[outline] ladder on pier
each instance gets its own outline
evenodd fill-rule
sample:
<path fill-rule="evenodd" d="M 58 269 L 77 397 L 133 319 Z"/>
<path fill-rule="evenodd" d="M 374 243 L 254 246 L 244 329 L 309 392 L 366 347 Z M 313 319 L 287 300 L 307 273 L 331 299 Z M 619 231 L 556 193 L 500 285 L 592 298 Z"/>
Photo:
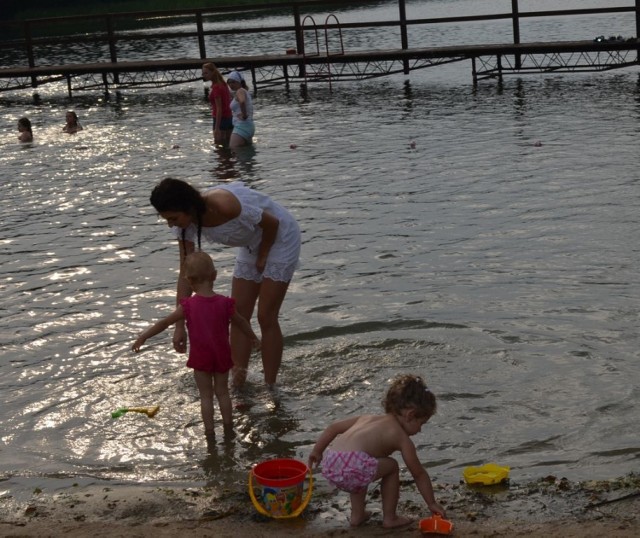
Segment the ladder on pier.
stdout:
<path fill-rule="evenodd" d="M 302 22 L 302 33 L 304 38 L 307 21 L 311 24 L 311 28 L 315 37 L 315 52 L 307 54 L 305 46 L 303 52 L 303 66 L 302 66 L 305 88 L 309 82 L 324 81 L 328 81 L 330 91 L 332 91 L 332 78 L 336 76 L 332 71 L 331 58 L 337 56 L 344 56 L 344 45 L 341 27 L 336 14 L 329 14 L 326 18 L 323 26 L 324 32 L 324 54 L 325 62 L 315 63 L 308 63 L 307 58 L 320 58 L 322 54 L 320 50 L 320 38 L 318 32 L 318 27 L 315 21 L 311 15 L 306 15 Z M 330 21 L 335 21 L 335 26 L 339 40 L 339 49 L 335 50 L 331 50 L 329 37 Z"/>

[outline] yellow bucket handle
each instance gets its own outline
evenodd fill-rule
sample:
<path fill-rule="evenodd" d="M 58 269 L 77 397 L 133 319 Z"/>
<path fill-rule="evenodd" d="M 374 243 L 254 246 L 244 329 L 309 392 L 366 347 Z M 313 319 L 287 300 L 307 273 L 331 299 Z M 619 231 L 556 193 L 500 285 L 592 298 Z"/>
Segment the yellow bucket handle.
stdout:
<path fill-rule="evenodd" d="M 306 496 L 302 503 L 295 511 L 290 514 L 286 515 L 274 516 L 268 513 L 259 503 L 255 496 L 253 485 L 253 470 L 249 472 L 249 491 L 250 497 L 254 506 L 259 513 L 265 516 L 275 518 L 291 518 L 299 516 L 307 506 L 311 498 L 313 487 L 313 478 L 311 468 L 308 468 L 309 480 L 309 484 Z"/>

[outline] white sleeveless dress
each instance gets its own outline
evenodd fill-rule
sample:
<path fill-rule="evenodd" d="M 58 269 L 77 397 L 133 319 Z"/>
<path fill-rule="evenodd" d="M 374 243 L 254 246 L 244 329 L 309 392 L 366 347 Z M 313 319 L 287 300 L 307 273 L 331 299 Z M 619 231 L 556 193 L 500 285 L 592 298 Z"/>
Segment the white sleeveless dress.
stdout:
<path fill-rule="evenodd" d="M 221 225 L 213 227 L 202 227 L 201 234 L 202 238 L 211 243 L 217 243 L 238 248 L 233 277 L 260 282 L 264 277 L 275 281 L 289 282 L 299 264 L 301 244 L 301 233 L 297 221 L 286 209 L 266 195 L 247 187 L 241 181 L 209 188 L 208 190 L 223 189 L 234 195 L 240 203 L 241 211 L 237 217 Z M 262 218 L 262 211 L 266 211 L 279 220 L 279 225 L 275 241 L 270 250 L 264 272 L 260 274 L 255 266 L 259 246 L 262 239 L 262 228 L 258 225 Z M 197 225 L 192 223 L 185 231 L 184 239 L 197 245 Z M 177 239 L 182 239 L 182 228 L 173 227 L 172 231 Z"/>

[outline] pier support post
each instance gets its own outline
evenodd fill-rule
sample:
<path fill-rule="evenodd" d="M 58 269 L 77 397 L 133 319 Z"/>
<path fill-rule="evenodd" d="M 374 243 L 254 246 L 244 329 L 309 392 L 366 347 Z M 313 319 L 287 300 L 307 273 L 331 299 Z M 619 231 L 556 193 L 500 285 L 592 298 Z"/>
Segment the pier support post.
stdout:
<path fill-rule="evenodd" d="M 255 67 L 251 67 L 251 76 L 252 84 L 254 91 L 254 95 L 257 95 L 258 91 L 258 87 L 257 83 L 256 72 Z"/>
<path fill-rule="evenodd" d="M 108 41 L 111 63 L 117 63 L 116 40 L 113 24 L 113 18 L 109 13 L 106 17 L 106 22 L 108 37 Z M 113 76 L 114 83 L 117 85 L 119 84 L 119 74 L 114 71 Z"/>
<path fill-rule="evenodd" d="M 30 21 L 24 21 L 24 29 L 25 43 L 28 62 L 30 68 L 35 68 L 35 58 L 33 50 L 32 34 Z M 33 88 L 37 88 L 37 78 L 33 75 L 31 78 L 31 84 Z"/>
<path fill-rule="evenodd" d="M 290 89 L 289 78 L 288 68 L 286 64 L 283 64 L 283 75 L 285 82 L 285 88 L 288 93 Z"/>
<path fill-rule="evenodd" d="M 296 51 L 298 55 L 304 56 L 305 52 L 304 39 L 304 34 L 300 16 L 300 10 L 299 5 L 295 4 L 293 7 L 294 24 L 295 28 L 296 44 Z M 298 76 L 303 78 L 306 74 L 306 71 L 304 62 L 299 62 L 299 71 Z"/>
<path fill-rule="evenodd" d="M 403 50 L 407 50 L 408 48 L 407 21 L 405 0 L 398 0 L 399 4 L 399 13 L 401 36 L 401 46 Z M 405 75 L 409 74 L 410 70 L 409 65 L 409 61 L 405 58 L 403 61 L 403 70 Z"/>
<path fill-rule="evenodd" d="M 202 12 L 197 10 L 196 17 L 196 23 L 197 27 L 198 41 L 200 57 L 202 59 L 206 59 L 206 50 L 204 36 L 203 23 Z"/>
<path fill-rule="evenodd" d="M 519 13 L 518 0 L 512 0 L 512 10 L 513 30 L 514 44 L 520 44 L 519 18 Z M 515 68 L 520 71 L 521 68 L 521 55 L 516 53 L 515 58 Z"/>
<path fill-rule="evenodd" d="M 636 40 L 640 39 L 640 0 L 635 0 L 635 9 L 636 31 Z M 637 51 L 638 53 L 636 60 L 639 64 L 640 62 L 640 46 Z"/>
<path fill-rule="evenodd" d="M 108 99 L 109 94 L 108 77 L 107 73 L 103 71 L 102 76 L 103 82 L 105 89 L 105 95 Z"/>

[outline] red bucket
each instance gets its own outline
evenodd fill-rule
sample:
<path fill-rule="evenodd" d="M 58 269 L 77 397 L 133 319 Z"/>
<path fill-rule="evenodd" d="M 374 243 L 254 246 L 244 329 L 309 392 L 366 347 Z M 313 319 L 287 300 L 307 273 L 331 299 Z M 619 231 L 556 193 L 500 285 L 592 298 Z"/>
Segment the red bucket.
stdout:
<path fill-rule="evenodd" d="M 310 499 L 312 490 L 312 481 L 311 472 L 307 465 L 297 460 L 291 459 L 274 459 L 255 465 L 249 475 L 249 492 L 255 508 L 264 515 L 277 518 L 288 517 L 294 517 L 300 514 L 307 505 Z M 304 483 L 309 473 L 309 485 L 306 496 L 303 500 Z M 254 491 L 253 479 L 260 488 L 256 487 L 259 493 L 257 497 Z"/>

